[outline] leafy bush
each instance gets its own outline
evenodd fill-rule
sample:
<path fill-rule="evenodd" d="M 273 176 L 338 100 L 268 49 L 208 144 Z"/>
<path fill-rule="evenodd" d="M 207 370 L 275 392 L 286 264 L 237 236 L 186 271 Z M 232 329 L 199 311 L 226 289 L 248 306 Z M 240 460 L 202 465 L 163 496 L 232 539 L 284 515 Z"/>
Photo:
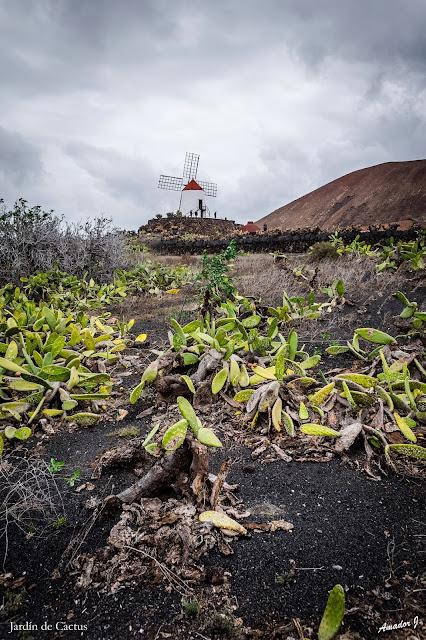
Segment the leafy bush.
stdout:
<path fill-rule="evenodd" d="M 203 284 L 204 292 L 210 294 L 217 295 L 224 294 L 228 296 L 232 294 L 235 289 L 231 279 L 228 275 L 229 269 L 229 262 L 236 257 L 237 253 L 236 243 L 233 239 L 229 244 L 226 249 L 218 254 L 210 255 L 204 253 L 202 257 L 202 268 L 198 278 Z"/>

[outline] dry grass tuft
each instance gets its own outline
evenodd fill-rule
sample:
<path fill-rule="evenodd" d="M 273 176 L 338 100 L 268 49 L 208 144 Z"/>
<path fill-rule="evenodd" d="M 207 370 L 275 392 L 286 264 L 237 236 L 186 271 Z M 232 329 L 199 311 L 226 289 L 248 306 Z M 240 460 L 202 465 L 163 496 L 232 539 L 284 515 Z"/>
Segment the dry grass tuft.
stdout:
<path fill-rule="evenodd" d="M 342 255 L 336 260 L 327 258 L 313 264 L 309 255 L 290 254 L 283 261 L 275 261 L 273 256 L 266 254 L 251 254 L 238 257 L 236 261 L 232 273 L 237 288 L 243 295 L 258 296 L 267 304 L 279 304 L 284 290 L 290 295 L 306 295 L 313 288 L 318 298 L 322 297 L 322 288 L 342 278 L 346 289 L 346 296 L 356 303 L 367 302 L 387 293 L 391 294 L 407 283 L 407 274 L 399 271 L 376 272 L 376 264 L 374 260 L 365 256 Z M 302 269 L 305 277 L 295 275 L 294 268 Z"/>
<path fill-rule="evenodd" d="M 201 264 L 201 256 L 197 255 L 191 255 L 187 254 L 181 255 L 160 255 L 150 254 L 148 255 L 153 261 L 166 266 L 182 266 L 182 265 L 190 267 L 197 271 Z"/>
<path fill-rule="evenodd" d="M 243 256 L 239 256 L 236 260 L 231 274 L 238 291 L 243 295 L 259 297 L 266 304 L 279 304 L 282 299 L 282 295 L 283 291 L 290 291 L 295 295 L 306 293 L 310 289 L 305 286 L 304 281 L 298 281 L 292 272 L 292 267 L 295 266 L 295 256 L 290 256 L 285 262 L 276 262 L 271 254 L 248 254 Z"/>

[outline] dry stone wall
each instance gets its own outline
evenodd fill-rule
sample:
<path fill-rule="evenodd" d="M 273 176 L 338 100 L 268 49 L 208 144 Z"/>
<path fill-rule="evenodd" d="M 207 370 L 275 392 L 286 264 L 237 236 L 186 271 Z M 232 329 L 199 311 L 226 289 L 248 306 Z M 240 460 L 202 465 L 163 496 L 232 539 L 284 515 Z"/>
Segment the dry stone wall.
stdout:
<path fill-rule="evenodd" d="M 215 253 L 222 251 L 234 236 L 239 250 L 250 252 L 270 252 L 279 251 L 293 253 L 304 253 L 315 243 L 328 240 L 330 233 L 318 230 L 295 230 L 297 231 L 250 234 L 237 234 L 219 238 L 194 238 L 189 241 L 181 240 L 177 238 L 162 238 L 150 243 L 152 249 L 160 253 L 182 255 L 186 254 Z M 360 239 L 372 244 L 380 242 L 393 237 L 398 240 L 411 240 L 415 238 L 417 229 L 400 230 L 395 226 L 383 230 L 377 229 L 362 232 L 356 229 L 341 230 L 340 235 L 346 243 L 352 242 L 358 234 Z"/>

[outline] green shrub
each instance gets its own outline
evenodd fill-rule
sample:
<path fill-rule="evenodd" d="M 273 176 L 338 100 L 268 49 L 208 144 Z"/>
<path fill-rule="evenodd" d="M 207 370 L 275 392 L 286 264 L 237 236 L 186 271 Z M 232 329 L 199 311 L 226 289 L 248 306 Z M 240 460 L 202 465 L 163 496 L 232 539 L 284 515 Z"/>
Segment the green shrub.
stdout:
<path fill-rule="evenodd" d="M 202 257 L 202 269 L 197 279 L 202 281 L 204 292 L 217 295 L 224 294 L 229 297 L 235 290 L 232 280 L 228 275 L 229 269 L 229 262 L 235 258 L 237 254 L 236 240 L 232 240 L 224 251 L 217 254 L 211 255 L 204 253 Z"/>
<path fill-rule="evenodd" d="M 338 258 L 339 254 L 336 248 L 332 243 L 327 241 L 315 243 L 310 249 L 309 252 L 309 258 L 311 262 L 316 262 L 328 259 L 332 259 L 333 260 Z"/>
<path fill-rule="evenodd" d="M 195 618 L 199 615 L 200 609 L 200 604 L 198 600 L 194 598 L 189 599 L 182 599 L 182 608 L 185 615 L 190 618 Z"/>

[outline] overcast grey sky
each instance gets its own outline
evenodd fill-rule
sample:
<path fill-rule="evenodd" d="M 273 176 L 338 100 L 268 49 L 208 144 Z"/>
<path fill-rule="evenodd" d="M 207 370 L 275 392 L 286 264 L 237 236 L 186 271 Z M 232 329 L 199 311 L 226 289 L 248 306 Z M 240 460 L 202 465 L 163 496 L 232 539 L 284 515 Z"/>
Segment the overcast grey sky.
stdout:
<path fill-rule="evenodd" d="M 316 187 L 354 169 L 386 161 L 426 158 L 426 0 L 29 0 L 0 0 L 0 193 L 9 203 L 20 196 L 64 214 L 72 220 L 105 213 L 121 226 L 135 228 L 155 214 L 177 208 L 179 193 L 157 190 L 159 173 L 181 174 L 185 151 L 200 152 L 199 178 L 216 181 L 220 189 L 215 207 L 219 214 L 240 220 L 256 219 Z"/>

